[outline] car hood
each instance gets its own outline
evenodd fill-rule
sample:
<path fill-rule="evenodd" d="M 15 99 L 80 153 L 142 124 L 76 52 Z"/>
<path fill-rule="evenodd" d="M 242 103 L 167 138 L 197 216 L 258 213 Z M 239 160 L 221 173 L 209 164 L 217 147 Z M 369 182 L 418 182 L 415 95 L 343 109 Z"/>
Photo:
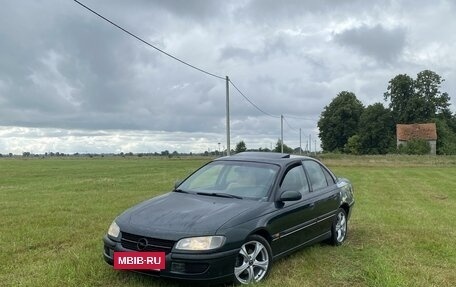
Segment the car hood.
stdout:
<path fill-rule="evenodd" d="M 258 208 L 259 202 L 245 199 L 225 198 L 211 196 L 171 192 L 161 196 L 148 200 L 133 207 L 120 216 L 118 222 L 122 230 L 128 232 L 151 236 L 156 236 L 160 234 L 173 237 L 170 233 L 181 236 L 205 235 L 214 234 L 223 224 L 246 211 Z"/>

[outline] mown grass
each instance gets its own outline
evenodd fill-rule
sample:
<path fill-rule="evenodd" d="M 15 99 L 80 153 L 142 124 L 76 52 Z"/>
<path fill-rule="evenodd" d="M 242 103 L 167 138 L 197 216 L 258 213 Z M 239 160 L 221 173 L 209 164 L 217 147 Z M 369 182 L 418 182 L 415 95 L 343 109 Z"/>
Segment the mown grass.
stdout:
<path fill-rule="evenodd" d="M 0 159 L 0 286 L 167 286 L 186 285 L 181 282 L 152 278 L 128 272 L 117 272 L 105 264 L 101 256 L 103 235 L 112 220 L 125 209 L 147 198 L 168 191 L 176 181 L 204 163 L 208 159 L 88 158 L 67 158 L 63 159 Z M 322 158 L 337 175 L 351 179 L 355 185 L 356 205 L 349 226 L 349 237 L 344 245 L 336 248 L 323 244 L 316 244 L 275 263 L 268 279 L 259 286 L 454 286 L 456 281 L 456 183 L 456 160 L 452 157 L 349 157 L 338 156 Z"/>

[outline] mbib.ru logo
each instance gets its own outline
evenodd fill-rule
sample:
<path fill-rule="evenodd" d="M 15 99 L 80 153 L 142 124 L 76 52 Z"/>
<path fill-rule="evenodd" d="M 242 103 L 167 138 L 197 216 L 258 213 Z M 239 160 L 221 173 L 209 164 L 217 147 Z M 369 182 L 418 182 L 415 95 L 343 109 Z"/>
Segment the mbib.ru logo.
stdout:
<path fill-rule="evenodd" d="M 165 269 L 165 252 L 114 252 L 114 269 L 139 269 L 158 270 Z"/>

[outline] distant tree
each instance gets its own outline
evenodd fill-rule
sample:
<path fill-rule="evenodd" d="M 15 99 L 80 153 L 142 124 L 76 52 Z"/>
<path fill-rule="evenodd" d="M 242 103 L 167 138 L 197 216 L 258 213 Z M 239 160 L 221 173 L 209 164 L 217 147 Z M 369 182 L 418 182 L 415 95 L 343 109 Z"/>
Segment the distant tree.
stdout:
<path fill-rule="evenodd" d="M 399 75 L 390 80 L 387 92 L 384 95 L 386 100 L 390 100 L 390 105 L 395 123 L 413 123 L 436 122 L 438 138 L 437 141 L 437 154 L 456 154 L 454 144 L 456 137 L 456 115 L 452 114 L 449 108 L 450 104 L 450 96 L 445 92 L 441 92 L 441 85 L 444 80 L 441 76 L 434 72 L 429 70 L 425 70 L 418 73 L 415 80 L 406 75 Z M 399 151 L 410 152 L 410 148 L 404 147 Z"/>
<path fill-rule="evenodd" d="M 395 123 L 412 123 L 422 121 L 420 107 L 423 107 L 424 102 L 414 96 L 414 80 L 409 76 L 405 74 L 400 74 L 391 79 L 388 86 L 387 90 L 384 94 L 384 99 L 390 101 L 389 106 L 393 114 L 394 119 Z"/>
<path fill-rule="evenodd" d="M 364 108 L 361 102 L 356 97 L 354 93 L 345 91 L 342 91 L 333 99 L 329 105 L 325 107 L 318 122 L 319 131 L 319 136 L 321 140 L 323 150 L 331 152 L 339 150 L 339 151 L 343 151 L 345 145 L 350 137 L 356 134 L 358 129 L 359 120 Z"/>
<path fill-rule="evenodd" d="M 247 150 L 246 145 L 244 141 L 241 141 L 237 143 L 235 149 L 235 153 L 238 153 L 243 152 Z"/>
<path fill-rule="evenodd" d="M 167 150 L 163 151 L 161 153 L 162 156 L 168 156 L 169 155 L 169 151 Z"/>
<path fill-rule="evenodd" d="M 279 154 L 282 150 L 282 143 L 280 139 L 278 139 L 278 140 L 275 147 L 273 151 L 275 152 L 279 152 Z M 293 149 L 285 144 L 283 144 L 283 153 L 291 154 L 293 153 Z"/>
<path fill-rule="evenodd" d="M 452 155 L 456 154 L 456 133 L 452 129 L 447 119 L 442 119 L 438 118 L 440 119 L 436 119 L 436 124 L 438 135 L 436 149 L 437 154 L 444 155 Z"/>
<path fill-rule="evenodd" d="M 345 152 L 348 153 L 357 155 L 361 153 L 361 149 L 360 138 L 358 134 L 351 136 L 348 140 L 345 146 Z"/>
<path fill-rule="evenodd" d="M 423 99 L 424 103 L 423 113 L 425 118 L 429 120 L 435 117 L 439 113 L 449 111 L 448 106 L 449 108 L 450 102 L 449 104 L 450 99 L 449 94 L 440 92 L 441 84 L 444 80 L 441 76 L 434 72 L 429 70 L 425 70 L 418 73 L 415 82 L 415 96 L 421 99 Z"/>
<path fill-rule="evenodd" d="M 358 136 L 359 134 L 359 152 L 362 154 L 387 154 L 394 146 L 394 139 L 395 127 L 392 115 L 390 110 L 386 108 L 380 103 L 375 103 L 375 104 L 368 106 L 363 112 L 360 118 Z"/>
<path fill-rule="evenodd" d="M 450 98 L 447 93 L 440 92 L 441 83 L 445 80 L 433 71 L 425 70 L 418 73 L 416 80 L 405 74 L 398 75 L 389 81 L 387 92 L 384 93 L 384 99 L 390 101 L 389 107 L 391 108 L 395 123 L 421 123 L 428 122 L 435 118 L 440 113 L 449 112 L 448 108 L 450 104 L 449 102 Z"/>
<path fill-rule="evenodd" d="M 445 121 L 448 126 L 448 127 L 452 132 L 456 133 L 456 114 L 452 114 L 450 110 L 448 108 L 447 110 L 441 111 L 441 112 L 437 114 L 436 119 L 440 120 Z"/>

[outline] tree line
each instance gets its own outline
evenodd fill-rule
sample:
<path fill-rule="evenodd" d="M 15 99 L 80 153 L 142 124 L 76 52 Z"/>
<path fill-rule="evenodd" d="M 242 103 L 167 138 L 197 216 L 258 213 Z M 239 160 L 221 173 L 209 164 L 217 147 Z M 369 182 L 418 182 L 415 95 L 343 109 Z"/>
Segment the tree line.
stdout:
<path fill-rule="evenodd" d="M 441 76 L 431 70 L 425 70 L 418 73 L 415 79 L 405 74 L 400 74 L 391 79 L 388 84 L 387 90 L 384 94 L 384 100 L 390 104 L 386 107 L 381 103 L 375 103 L 366 107 L 359 101 L 354 93 L 346 91 L 342 91 L 332 100 L 330 104 L 324 107 L 318 122 L 319 134 L 324 152 L 335 152 L 357 154 L 377 154 L 396 153 L 400 152 L 421 154 L 426 153 L 428 149 L 423 147 L 427 142 L 415 140 L 405 147 L 396 148 L 396 124 L 431 123 L 435 123 L 437 128 L 437 154 L 456 154 L 456 115 L 449 110 L 450 100 L 448 93 L 441 91 L 441 85 L 444 80 Z"/>
<path fill-rule="evenodd" d="M 282 150 L 282 143 L 280 139 L 278 139 L 273 149 L 265 148 L 259 147 L 261 148 L 255 149 L 248 149 L 244 141 L 242 140 L 236 144 L 235 149 L 231 152 L 238 153 L 247 151 L 268 152 L 279 152 L 279 154 Z M 283 146 L 283 153 L 287 153 L 290 154 L 295 153 L 299 153 L 299 148 L 294 149 L 288 146 L 284 143 Z"/>

